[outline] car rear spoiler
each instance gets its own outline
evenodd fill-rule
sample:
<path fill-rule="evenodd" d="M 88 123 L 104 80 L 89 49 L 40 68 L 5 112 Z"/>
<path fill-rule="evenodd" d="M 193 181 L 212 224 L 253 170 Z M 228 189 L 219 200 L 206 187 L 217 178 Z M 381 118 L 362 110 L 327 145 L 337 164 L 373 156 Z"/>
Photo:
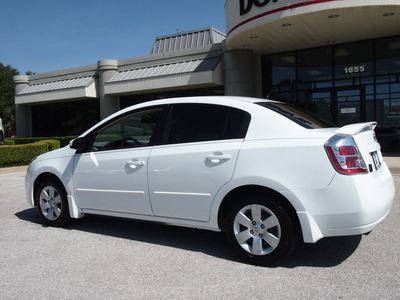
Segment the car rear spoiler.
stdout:
<path fill-rule="evenodd" d="M 362 132 L 369 131 L 373 131 L 377 125 L 377 122 L 366 122 L 364 123 L 358 123 L 344 126 L 340 128 L 335 131 L 336 134 L 352 135 L 356 135 Z"/>

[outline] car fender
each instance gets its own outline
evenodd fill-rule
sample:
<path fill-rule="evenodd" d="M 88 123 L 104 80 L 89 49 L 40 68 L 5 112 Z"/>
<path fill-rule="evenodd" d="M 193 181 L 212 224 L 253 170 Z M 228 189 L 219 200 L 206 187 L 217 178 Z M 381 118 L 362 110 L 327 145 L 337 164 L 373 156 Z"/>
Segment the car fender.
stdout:
<path fill-rule="evenodd" d="M 31 163 L 27 171 L 26 178 L 26 184 L 29 185 L 28 183 L 31 182 L 30 186 L 27 186 L 27 190 L 28 202 L 32 205 L 34 205 L 34 186 L 39 178 L 45 174 L 50 174 L 48 175 L 55 176 L 61 182 L 66 190 L 67 195 L 74 195 L 73 190 L 73 184 L 72 177 L 74 165 L 74 156 L 64 156 L 62 157 L 57 157 L 44 160 L 40 157 L 36 160 Z"/>
<path fill-rule="evenodd" d="M 274 191 L 280 194 L 287 199 L 296 211 L 303 211 L 304 207 L 294 194 L 284 185 L 272 179 L 259 176 L 248 176 L 246 177 L 234 178 L 222 187 L 218 192 L 215 197 L 211 207 L 210 216 L 210 223 L 218 225 L 218 217 L 221 204 L 227 195 L 232 191 L 238 188 L 246 186 L 257 186 L 269 189 Z"/>

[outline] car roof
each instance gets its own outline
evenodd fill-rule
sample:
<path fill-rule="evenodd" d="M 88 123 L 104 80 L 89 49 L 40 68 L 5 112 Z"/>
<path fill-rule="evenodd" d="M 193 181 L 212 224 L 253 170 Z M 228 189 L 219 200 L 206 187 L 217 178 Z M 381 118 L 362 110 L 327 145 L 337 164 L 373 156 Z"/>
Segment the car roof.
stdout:
<path fill-rule="evenodd" d="M 236 96 L 194 96 L 190 97 L 184 97 L 168 98 L 150 101 L 145 102 L 135 106 L 139 107 L 142 105 L 145 107 L 154 105 L 163 104 L 189 103 L 203 103 L 222 104 L 222 103 L 231 105 L 235 103 L 245 102 L 246 103 L 270 102 L 278 102 L 272 100 L 248 97 Z"/>

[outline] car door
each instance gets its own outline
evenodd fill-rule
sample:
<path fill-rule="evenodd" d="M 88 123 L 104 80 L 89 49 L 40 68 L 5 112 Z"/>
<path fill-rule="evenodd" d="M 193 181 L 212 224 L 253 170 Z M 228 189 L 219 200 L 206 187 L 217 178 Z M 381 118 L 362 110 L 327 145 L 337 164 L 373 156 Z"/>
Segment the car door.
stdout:
<path fill-rule="evenodd" d="M 163 112 L 163 108 L 154 108 L 132 113 L 114 121 L 99 130 L 95 135 L 92 150 L 86 153 L 78 154 L 75 161 L 75 168 L 73 177 L 75 193 L 79 207 L 87 211 L 93 210 L 100 211 L 118 212 L 138 214 L 153 215 L 149 198 L 147 180 L 147 167 L 149 155 L 152 148 L 152 139 L 155 134 L 158 121 Z"/>
<path fill-rule="evenodd" d="M 208 221 L 212 202 L 218 190 L 232 178 L 239 151 L 246 133 L 250 118 L 249 113 L 233 108 L 216 105 L 192 104 L 174 105 L 170 112 L 166 125 L 163 138 L 164 145 L 153 147 L 149 160 L 149 185 L 151 204 L 155 215 L 164 217 Z"/>

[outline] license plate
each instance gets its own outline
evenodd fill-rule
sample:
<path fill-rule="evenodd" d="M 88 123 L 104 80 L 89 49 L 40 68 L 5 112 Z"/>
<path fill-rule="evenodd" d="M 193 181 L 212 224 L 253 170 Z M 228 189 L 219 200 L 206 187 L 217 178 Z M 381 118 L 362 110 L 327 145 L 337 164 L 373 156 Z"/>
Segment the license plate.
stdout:
<path fill-rule="evenodd" d="M 376 171 L 377 170 L 381 167 L 381 164 L 378 153 L 377 152 L 376 150 L 375 152 L 373 152 L 371 153 L 375 167 Z"/>

